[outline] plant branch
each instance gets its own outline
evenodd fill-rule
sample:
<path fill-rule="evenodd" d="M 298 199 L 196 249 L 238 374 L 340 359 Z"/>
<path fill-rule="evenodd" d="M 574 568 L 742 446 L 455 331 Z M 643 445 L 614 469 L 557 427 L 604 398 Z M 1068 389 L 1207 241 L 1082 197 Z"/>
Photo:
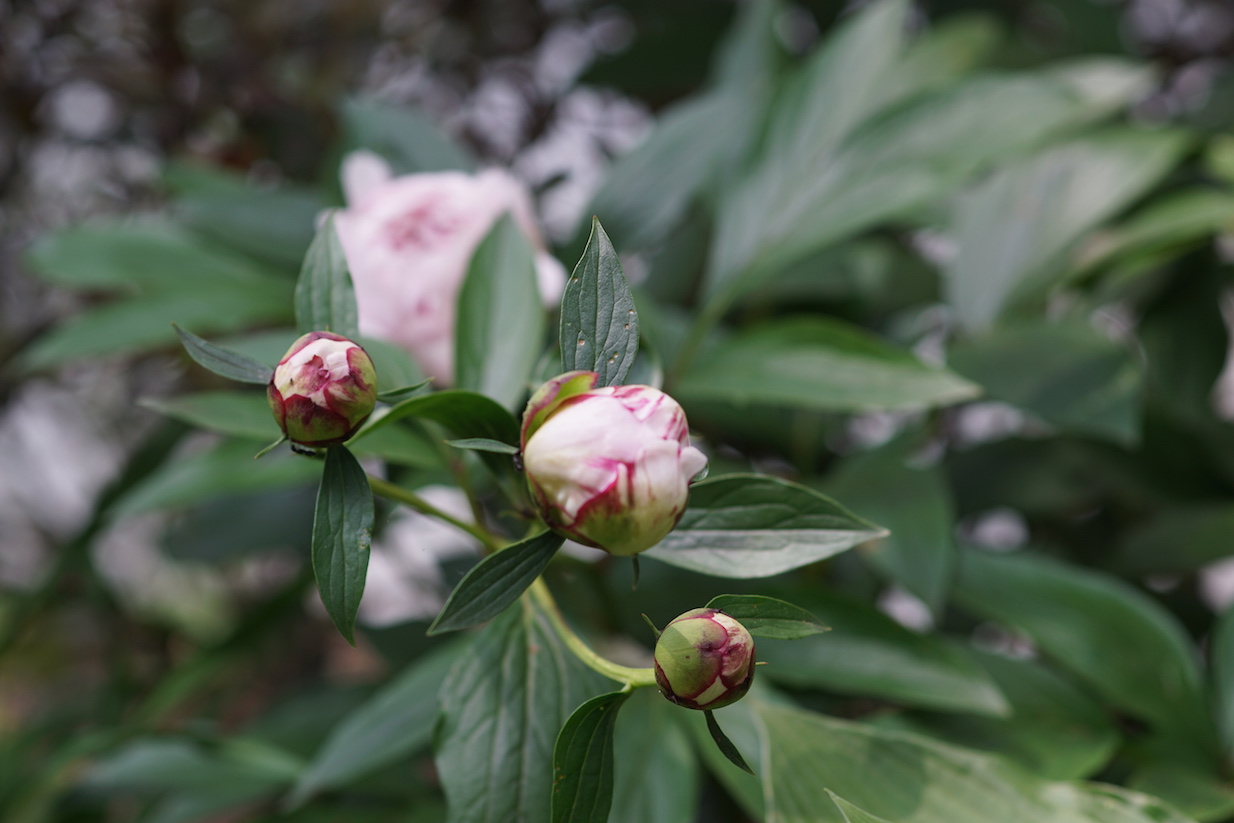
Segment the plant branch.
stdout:
<path fill-rule="evenodd" d="M 438 508 L 414 493 L 397 485 L 370 475 L 369 480 L 370 487 L 375 494 L 405 505 L 421 513 L 438 519 L 466 532 L 480 541 L 489 552 L 496 552 L 504 543 L 478 524 L 466 522 Z"/>

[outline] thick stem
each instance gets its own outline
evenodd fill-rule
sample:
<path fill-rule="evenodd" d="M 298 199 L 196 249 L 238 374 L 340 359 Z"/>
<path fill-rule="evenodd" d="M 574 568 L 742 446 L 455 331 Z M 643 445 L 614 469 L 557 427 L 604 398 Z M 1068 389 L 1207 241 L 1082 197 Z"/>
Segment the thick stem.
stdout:
<path fill-rule="evenodd" d="M 598 673 L 629 688 L 642 688 L 656 685 L 654 670 L 650 668 L 631 668 L 610 661 L 600 656 L 575 634 L 566 622 L 543 579 L 539 577 L 530 587 L 529 592 L 532 598 L 542 607 L 560 638 L 577 658 Z"/>
<path fill-rule="evenodd" d="M 419 512 L 436 518 L 466 532 L 480 541 L 489 552 L 494 552 L 502 548 L 503 542 L 479 525 L 464 521 L 438 508 L 414 493 L 394 484 L 370 475 L 369 480 L 370 487 L 375 494 L 405 505 Z"/>

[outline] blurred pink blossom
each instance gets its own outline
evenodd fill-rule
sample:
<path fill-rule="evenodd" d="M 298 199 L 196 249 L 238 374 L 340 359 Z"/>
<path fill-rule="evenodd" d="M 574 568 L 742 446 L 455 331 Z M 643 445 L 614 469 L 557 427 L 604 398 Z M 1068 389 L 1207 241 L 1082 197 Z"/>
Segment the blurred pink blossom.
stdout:
<path fill-rule="evenodd" d="M 402 346 L 439 387 L 453 385 L 457 298 L 473 252 L 501 215 L 508 211 L 538 251 L 536 261 L 538 284 L 544 302 L 551 306 L 559 299 L 567 276 L 561 264 L 547 252 L 533 214 L 530 198 L 523 184 L 504 171 L 491 168 L 474 175 L 461 172 L 435 172 L 394 177 L 384 160 L 370 151 L 356 151 L 344 159 L 341 176 L 348 207 L 336 214 L 335 225 L 355 284 L 361 333 Z"/>

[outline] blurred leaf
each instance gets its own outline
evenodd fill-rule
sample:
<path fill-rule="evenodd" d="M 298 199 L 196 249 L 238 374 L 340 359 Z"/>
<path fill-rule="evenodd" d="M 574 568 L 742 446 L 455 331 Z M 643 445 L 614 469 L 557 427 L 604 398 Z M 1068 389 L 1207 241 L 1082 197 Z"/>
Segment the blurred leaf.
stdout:
<path fill-rule="evenodd" d="M 181 456 L 163 466 L 136 485 L 116 505 L 111 515 L 117 519 L 159 509 L 181 507 L 227 495 L 293 487 L 310 483 L 320 476 L 322 466 L 316 461 L 289 453 L 273 453 L 260 460 L 253 460 L 254 447 L 252 441 L 224 442 L 209 451 Z"/>
<path fill-rule="evenodd" d="M 917 634 L 872 607 L 835 596 L 822 597 L 794 591 L 794 599 L 807 605 L 811 611 L 832 628 L 824 635 L 790 642 L 760 642 L 757 656 L 768 663 L 758 673 L 782 685 L 804 688 L 817 688 L 857 697 L 875 697 L 910 706 L 953 712 L 998 716 L 1006 715 L 1010 709 L 998 686 L 967 649 L 941 635 Z"/>
<path fill-rule="evenodd" d="M 106 222 L 86 223 L 47 235 L 39 240 L 27 255 L 32 269 L 48 282 L 75 289 L 117 290 L 145 294 L 174 292 L 195 285 L 200 291 L 212 286 L 222 288 L 250 285 L 259 286 L 273 279 L 268 271 L 241 256 L 202 241 L 172 222 Z"/>
<path fill-rule="evenodd" d="M 1125 530 L 1125 539 L 1118 545 L 1109 565 L 1124 575 L 1135 577 L 1158 572 L 1177 573 L 1191 573 L 1210 563 L 1234 554 L 1229 536 L 1234 532 L 1234 503 L 1197 503 L 1165 507 L 1154 513 L 1142 524 Z"/>
<path fill-rule="evenodd" d="M 395 174 L 403 174 L 454 170 L 471 171 L 475 164 L 471 157 L 445 134 L 428 116 L 418 109 L 407 106 L 392 106 L 373 99 L 351 98 L 343 103 L 342 114 L 346 142 L 348 150 L 363 149 L 379 153 L 389 162 Z"/>
<path fill-rule="evenodd" d="M 215 391 L 182 395 L 168 398 L 142 398 L 140 405 L 194 426 L 229 435 L 260 441 L 269 441 L 279 435 L 279 428 L 273 417 L 265 394 L 252 392 Z"/>
<path fill-rule="evenodd" d="M 782 479 L 766 476 L 733 474 L 692 484 L 688 507 L 676 529 L 646 554 L 663 562 L 705 574 L 735 578 L 766 577 L 812 563 L 883 535 L 883 529 L 852 514 L 834 501 L 817 492 Z"/>
<path fill-rule="evenodd" d="M 1112 261 L 1135 254 L 1153 253 L 1165 249 L 1173 250 L 1210 237 L 1223 229 L 1234 228 L 1234 193 L 1212 189 L 1188 189 L 1155 199 L 1124 221 L 1092 236 L 1078 251 L 1075 262 L 1077 272 L 1095 269 Z"/>
<path fill-rule="evenodd" d="M 1107 709 L 1087 693 L 1036 661 L 1014 659 L 992 654 L 979 654 L 974 657 L 992 677 L 1010 705 L 1008 716 L 1002 718 L 984 717 L 971 714 L 903 714 L 879 723 L 886 728 L 898 728 L 924 734 L 955 744 L 1003 755 L 1031 772 L 1044 778 L 1062 780 L 1083 778 L 1098 771 L 1111 759 L 1120 743 L 1120 736 Z"/>
<path fill-rule="evenodd" d="M 334 446 L 327 449 L 315 511 L 312 544 L 312 561 L 322 601 L 333 622 L 345 639 L 354 645 L 354 624 L 365 585 L 374 520 L 374 503 L 366 472 L 345 446 Z"/>
<path fill-rule="evenodd" d="M 1158 732 L 1185 736 L 1197 753 L 1215 758 L 1217 744 L 1207 710 L 1194 646 L 1174 617 L 1142 593 L 1113 578 L 1030 555 L 997 555 L 976 550 L 963 553 L 955 593 L 956 601 L 968 610 L 1025 631 L 1043 652 L 1075 674 L 1115 706 L 1150 721 Z"/>
<path fill-rule="evenodd" d="M 1127 783 L 1130 788 L 1159 797 L 1201 823 L 1208 821 L 1226 821 L 1234 811 L 1234 785 L 1215 774 L 1192 771 L 1172 763 L 1152 763 L 1132 774 Z"/>
<path fill-rule="evenodd" d="M 689 741 L 671 715 L 681 712 L 652 689 L 638 689 L 622 709 L 622 721 L 617 725 L 614 744 L 615 758 L 614 793 L 608 823 L 696 823 L 698 765 Z"/>
<path fill-rule="evenodd" d="M 365 775 L 401 760 L 425 747 L 430 741 L 438 707 L 438 697 L 450 667 L 458 660 L 464 648 L 462 644 L 455 644 L 434 652 L 406 669 L 337 725 L 306 767 L 288 796 L 287 801 L 293 809 L 320 792 L 346 785 Z"/>
<path fill-rule="evenodd" d="M 956 345 L 947 357 L 951 368 L 982 386 L 989 396 L 1034 413 L 1064 430 L 1106 438 L 1123 445 L 1133 445 L 1139 440 L 1139 413 L 1143 383 L 1143 368 L 1128 346 L 1110 339 L 1085 321 L 1057 323 L 1037 322 L 1004 326 Z"/>
<path fill-rule="evenodd" d="M 521 606 L 505 611 L 479 633 L 443 685 L 441 716 L 435 737 L 437 766 L 451 812 L 451 823 L 509 823 L 514 820 L 549 821 L 552 780 L 552 751 L 556 734 L 576 707 L 598 692 L 596 677 L 563 645 L 546 618 L 535 606 L 525 601 Z"/>
<path fill-rule="evenodd" d="M 1210 657 L 1211 661 L 1212 693 L 1215 699 L 1214 711 L 1216 716 L 1217 729 L 1226 753 L 1234 752 L 1234 605 L 1226 609 L 1217 622 L 1211 638 Z"/>
<path fill-rule="evenodd" d="M 428 630 L 429 636 L 479 625 L 499 614 L 512 604 L 543 571 L 564 542 L 563 538 L 552 532 L 547 531 L 506 547 L 484 558 L 469 571 L 455 587 L 438 615 Z"/>
<path fill-rule="evenodd" d="M 718 595 L 707 602 L 707 607 L 718 610 L 738 620 L 753 636 L 780 639 L 797 639 L 825 632 L 829 629 L 809 612 L 784 601 L 761 595 Z"/>
<path fill-rule="evenodd" d="M 844 823 L 890 823 L 883 818 L 877 817 L 860 809 L 832 792 L 829 789 L 827 793 L 841 813 Z"/>
<path fill-rule="evenodd" d="M 863 551 L 861 556 L 923 601 L 935 616 L 941 614 L 955 564 L 956 549 L 952 534 L 954 526 L 954 507 L 946 480 L 937 467 L 918 468 L 907 465 L 914 443 L 901 439 L 880 448 L 846 457 L 821 485 L 827 493 L 852 505 L 889 529 L 890 533 Z"/>
<path fill-rule="evenodd" d="M 638 349 L 638 319 L 633 299 L 618 256 L 598 219 L 593 218 L 592 232 L 583 255 L 567 283 L 562 297 L 560 327 L 560 337 L 563 373 L 578 370 L 595 371 L 599 376 L 598 386 L 620 385 L 631 368 Z"/>
<path fill-rule="evenodd" d="M 766 771 L 767 804 L 776 823 L 844 823 L 831 801 L 828 791 L 849 799 L 868 814 L 903 823 L 988 823 L 992 821 L 1050 821 L 1054 823 L 1188 823 L 1184 817 L 1148 797 L 1109 786 L 1042 781 L 997 758 L 943 745 L 912 735 L 884 732 L 866 725 L 838 720 L 796 708 L 768 704 L 755 699 L 752 706 L 767 742 L 761 771 Z M 871 764 L 878 764 L 877 777 L 871 778 Z"/>
<path fill-rule="evenodd" d="M 426 378 L 405 350 L 387 341 L 362 336 L 356 341 L 364 348 L 374 363 L 380 385 L 395 390 L 413 386 L 426 385 Z"/>
<path fill-rule="evenodd" d="M 273 371 L 270 367 L 239 354 L 213 344 L 181 328 L 173 323 L 172 325 L 187 353 L 200 365 L 214 373 L 236 381 L 265 386 L 273 379 Z"/>
<path fill-rule="evenodd" d="M 891 90 L 882 92 L 888 99 L 898 99 L 927 90 L 946 86 L 957 81 L 995 53 L 1005 35 L 996 17 L 980 12 L 962 12 L 944 17 L 922 32 L 910 43 L 896 69 Z"/>
<path fill-rule="evenodd" d="M 298 329 L 302 335 L 317 331 L 332 332 L 354 341 L 359 336 L 357 303 L 348 265 L 335 228 L 334 217 L 330 216 L 318 230 L 304 260 L 295 291 L 295 310 Z"/>
<path fill-rule="evenodd" d="M 243 175 L 216 168 L 173 161 L 164 172 L 164 182 L 175 195 L 174 207 L 177 217 L 190 229 L 220 244 L 293 272 L 298 269 L 313 237 L 313 227 L 317 216 L 327 205 L 315 191 L 283 184 L 272 190 L 253 186 Z"/>
<path fill-rule="evenodd" d="M 458 300 L 458 319 L 455 333 L 457 386 L 489 396 L 507 408 L 513 408 L 527 393 L 529 380 L 543 345 L 546 321 L 537 284 L 533 248 L 508 213 L 498 220 L 474 252 Z"/>
<path fill-rule="evenodd" d="M 1173 166 L 1187 146 L 1187 137 L 1179 132 L 1111 130 L 1056 145 L 1022 161 L 1005 166 L 967 191 L 956 201 L 951 222 L 959 253 L 945 265 L 947 296 L 963 326 L 975 330 L 987 329 L 1017 297 L 1049 286 L 1063 273 L 1051 264 L 1085 234 L 1121 210 L 1161 179 Z"/>
<path fill-rule="evenodd" d="M 21 353 L 21 364 L 28 369 L 45 369 L 79 358 L 114 356 L 169 346 L 177 340 L 173 323 L 207 334 L 235 331 L 257 322 L 277 322 L 286 316 L 291 294 L 291 283 L 271 278 L 261 283 L 241 284 L 221 282 L 203 285 L 186 281 L 182 289 L 121 299 L 88 310 L 43 335 Z"/>
<path fill-rule="evenodd" d="M 861 411 L 917 409 L 956 403 L 976 397 L 980 388 L 951 372 L 925 364 L 906 351 L 894 347 L 860 329 L 831 318 L 798 316 L 746 329 L 704 353 L 676 387 L 675 393 L 685 402 L 720 401 L 735 404 L 763 403 L 826 411 Z"/>
<path fill-rule="evenodd" d="M 175 738 L 146 738 L 136 740 L 93 766 L 82 779 L 82 784 L 92 790 L 113 793 L 123 792 L 153 794 L 166 792 L 211 791 L 223 787 L 229 790 L 259 792 L 276 791 L 295 778 L 302 766 L 295 758 L 282 751 L 256 741 L 232 739 L 211 750 L 191 741 Z"/>
<path fill-rule="evenodd" d="M 573 712 L 557 736 L 553 754 L 553 779 L 551 817 L 552 823 L 607 823 L 612 801 L 614 778 L 614 734 L 618 711 L 631 694 L 627 690 L 598 695 L 585 702 Z"/>

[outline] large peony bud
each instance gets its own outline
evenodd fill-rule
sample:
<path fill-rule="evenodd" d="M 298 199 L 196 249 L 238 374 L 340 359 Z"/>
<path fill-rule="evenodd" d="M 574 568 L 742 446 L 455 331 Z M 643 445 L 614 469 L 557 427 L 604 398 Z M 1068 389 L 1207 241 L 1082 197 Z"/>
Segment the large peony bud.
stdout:
<path fill-rule="evenodd" d="M 677 705 L 698 710 L 716 709 L 731 704 L 745 695 L 752 682 L 755 666 L 753 638 L 741 623 L 722 612 L 709 608 L 701 608 L 686 612 L 669 623 L 658 638 L 654 653 L 656 679 L 663 695 Z"/>
<path fill-rule="evenodd" d="M 522 458 L 532 496 L 545 522 L 560 534 L 617 555 L 634 555 L 654 546 L 674 528 L 686 509 L 689 483 L 707 466 L 706 457 L 690 444 L 685 413 L 671 397 L 652 387 L 632 385 L 594 388 L 599 377 L 593 372 L 575 371 L 560 376 L 542 386 L 531 399 L 524 414 L 522 434 Z"/>
<path fill-rule="evenodd" d="M 323 447 L 343 443 L 361 426 L 374 409 L 377 391 L 375 369 L 369 356 L 360 346 L 344 337 L 327 332 L 312 332 L 299 338 L 279 363 L 268 387 L 268 400 L 277 423 L 292 442 L 311 447 Z"/>
<path fill-rule="evenodd" d="M 544 248 L 525 186 L 504 171 L 491 169 L 472 175 L 461 172 L 425 173 L 394 177 L 380 156 L 362 150 L 349 155 L 343 163 L 343 182 L 348 204 L 333 220 L 351 272 L 357 300 L 360 330 L 364 335 L 390 341 L 406 350 L 437 386 L 453 385 L 457 299 L 474 251 L 502 214 L 507 212 L 538 250 L 536 264 L 541 296 L 548 306 L 557 303 L 566 280 L 565 270 Z"/>

